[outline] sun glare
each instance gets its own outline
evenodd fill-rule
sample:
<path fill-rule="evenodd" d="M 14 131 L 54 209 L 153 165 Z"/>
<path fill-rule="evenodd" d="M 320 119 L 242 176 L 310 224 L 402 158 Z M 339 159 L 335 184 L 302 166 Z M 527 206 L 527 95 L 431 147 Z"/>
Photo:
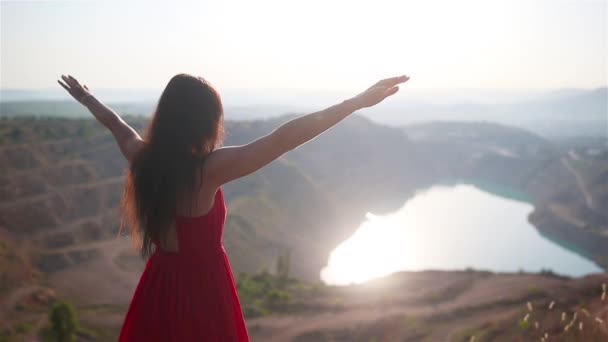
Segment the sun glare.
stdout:
<path fill-rule="evenodd" d="M 600 2 L 499 0 L 493 1 L 471 0 L 454 1 L 444 0 L 311 1 L 297 2 L 273 0 L 228 0 L 219 2 L 161 2 L 149 7 L 148 2 L 130 1 L 121 3 L 120 10 L 111 2 L 101 1 L 31 3 L 25 2 L 2 2 L 2 61 L 3 87 L 18 88 L 48 87 L 48 79 L 69 70 L 88 79 L 97 88 L 158 88 L 170 75 L 186 71 L 204 75 L 220 88 L 259 89 L 292 89 L 356 91 L 379 76 L 406 73 L 413 77 L 407 89 L 486 88 L 510 88 L 597 87 L 605 82 L 606 56 L 605 6 Z M 68 31 L 56 22 L 68 21 L 80 29 Z M 38 44 L 21 44 L 34 39 Z"/>
<path fill-rule="evenodd" d="M 395 253 L 395 246 L 389 246 L 390 242 L 385 238 L 397 228 L 391 222 L 390 217 L 385 218 L 366 213 L 366 219 L 352 237 L 340 245 L 331 253 L 327 267 L 321 271 L 321 279 L 328 283 L 337 284 L 359 283 L 389 274 L 399 267 L 399 255 Z"/>

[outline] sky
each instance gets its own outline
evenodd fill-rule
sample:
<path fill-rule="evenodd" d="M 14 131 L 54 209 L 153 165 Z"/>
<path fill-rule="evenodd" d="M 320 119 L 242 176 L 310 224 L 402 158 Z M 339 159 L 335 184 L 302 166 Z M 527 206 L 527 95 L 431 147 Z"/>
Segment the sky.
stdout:
<path fill-rule="evenodd" d="M 608 53 L 607 0 L 510 0 L 410 1 L 406 0 L 342 1 L 317 0 L 297 1 L 267 0 L 175 1 L 0 1 L 1 23 L 0 89 L 44 89 L 57 87 L 55 81 L 60 74 L 72 74 L 94 89 L 161 89 L 175 73 L 186 72 L 203 76 L 221 89 L 279 89 L 360 91 L 378 79 L 392 75 L 409 74 L 411 79 L 407 87 L 425 89 L 526 89 L 591 88 L 606 86 Z"/>

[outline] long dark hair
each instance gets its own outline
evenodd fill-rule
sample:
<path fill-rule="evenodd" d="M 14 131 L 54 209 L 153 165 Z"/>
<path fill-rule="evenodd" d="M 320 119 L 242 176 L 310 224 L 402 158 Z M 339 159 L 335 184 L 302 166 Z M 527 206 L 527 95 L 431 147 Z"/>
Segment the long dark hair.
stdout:
<path fill-rule="evenodd" d="M 134 245 L 140 250 L 141 255 L 145 258 L 151 255 L 154 241 L 164 239 L 174 218 L 178 201 L 188 198 L 193 202 L 203 181 L 199 181 L 201 168 L 206 156 L 219 146 L 223 137 L 223 109 L 219 93 L 203 78 L 185 74 L 178 74 L 169 81 L 160 98 L 153 116 L 147 127 L 143 147 L 134 157 L 127 172 L 121 204 L 121 232 L 124 225 L 128 225 Z"/>

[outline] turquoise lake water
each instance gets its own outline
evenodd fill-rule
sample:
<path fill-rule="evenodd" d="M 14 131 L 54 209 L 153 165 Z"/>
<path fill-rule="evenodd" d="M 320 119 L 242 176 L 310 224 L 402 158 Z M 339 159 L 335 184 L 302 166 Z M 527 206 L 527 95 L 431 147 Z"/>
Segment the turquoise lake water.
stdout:
<path fill-rule="evenodd" d="M 414 271 L 423 270 L 461 270 L 469 267 L 479 270 L 488 270 L 498 272 L 516 272 L 520 270 L 532 272 L 549 269 L 556 273 L 571 276 L 580 276 L 591 273 L 604 272 L 595 263 L 542 236 L 526 217 L 533 211 L 533 206 L 523 195 L 504 187 L 464 184 L 436 185 L 416 193 L 397 211 L 383 215 L 368 213 L 355 233 L 332 251 L 327 265 L 321 272 L 321 278 L 326 284 L 341 285 L 361 282 L 402 270 Z"/>

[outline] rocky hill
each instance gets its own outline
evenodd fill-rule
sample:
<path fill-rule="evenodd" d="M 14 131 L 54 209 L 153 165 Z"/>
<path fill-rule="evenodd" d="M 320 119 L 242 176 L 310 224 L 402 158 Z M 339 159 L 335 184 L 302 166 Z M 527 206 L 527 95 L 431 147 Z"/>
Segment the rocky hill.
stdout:
<path fill-rule="evenodd" d="M 409 193 L 444 179 L 478 179 L 515 188 L 530 195 L 537 206 L 530 219 L 544 235 L 570 246 L 605 267 L 608 263 L 608 169 L 605 155 L 593 156 L 559 147 L 527 132 L 491 124 L 433 124 L 412 126 L 401 129 L 378 125 L 362 117 L 354 116 L 326 134 L 281 158 L 258 173 L 224 186 L 229 212 L 224 241 L 235 272 L 254 273 L 273 268 L 276 258 L 287 251 L 291 252 L 292 275 L 316 283 L 331 250 L 354 231 L 368 210 L 379 213 L 398 209 Z M 18 321 L 41 308 L 56 295 L 71 298 L 83 311 L 96 313 L 100 311 L 122 318 L 144 263 L 131 248 L 127 236 L 118 236 L 117 204 L 121 194 L 126 165 L 111 135 L 91 119 L 5 118 L 0 121 L 0 297 L 0 319 L 10 317 Z M 242 144 L 271 131 L 289 117 L 271 120 L 227 123 L 227 144 Z M 128 119 L 136 129 L 143 131 L 145 119 L 134 117 Z M 40 317 L 33 315 L 32 324 L 41 324 Z M 13 315 L 17 306 L 25 316 Z"/>

